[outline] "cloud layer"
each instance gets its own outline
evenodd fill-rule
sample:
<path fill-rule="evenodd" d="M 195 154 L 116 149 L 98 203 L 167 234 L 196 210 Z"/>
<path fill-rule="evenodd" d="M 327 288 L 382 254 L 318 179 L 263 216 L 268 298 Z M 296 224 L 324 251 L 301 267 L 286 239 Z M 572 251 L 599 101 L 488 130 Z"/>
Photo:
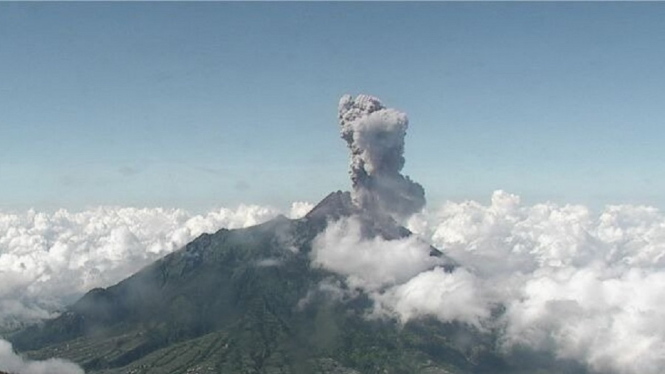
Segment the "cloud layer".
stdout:
<path fill-rule="evenodd" d="M 602 372 L 613 371 L 624 373 L 658 373 L 665 365 L 665 217 L 656 208 L 640 206 L 608 206 L 596 217 L 584 206 L 559 206 L 548 203 L 522 207 L 518 197 L 498 190 L 493 195 L 489 207 L 472 202 L 446 204 L 427 219 L 425 235 L 459 261 L 475 271 L 487 296 L 504 304 L 508 308 L 504 317 L 506 345 L 521 344 L 553 350 L 562 357 L 577 359 Z"/>
<path fill-rule="evenodd" d="M 461 321 L 483 329 L 503 330 L 501 341 L 505 350 L 520 344 L 554 352 L 561 357 L 579 360 L 598 372 L 655 374 L 665 365 L 665 215 L 653 207 L 625 205 L 608 206 L 596 215 L 584 206 L 550 204 L 523 205 L 517 196 L 497 190 L 487 205 L 472 201 L 450 202 L 411 217 L 407 226 L 421 237 L 390 241 L 363 238 L 355 218 L 337 221 L 315 240 L 312 263 L 342 274 L 351 286 L 365 291 L 375 300 L 374 316 L 390 316 L 405 321 L 429 314 L 443 321 Z M 62 307 L 92 287 L 111 285 L 165 254 L 179 248 L 203 232 L 213 232 L 223 227 L 245 227 L 268 219 L 280 213 L 274 208 L 242 205 L 236 209 L 222 209 L 199 216 L 175 209 L 99 208 L 77 213 L 64 211 L 48 214 L 31 211 L 20 214 L 0 214 L 0 326 L 6 327 L 55 315 Z M 428 256 L 428 241 L 463 265 L 452 272 L 445 272 L 437 259 Z M 311 208 L 311 204 L 295 203 L 290 214 L 298 217 Z M 506 308 L 499 320 L 490 319 L 490 311 L 499 304 Z M 0 345 L 1 354 L 8 355 L 7 347 Z"/>
<path fill-rule="evenodd" d="M 506 351 L 518 345 L 554 352 L 558 357 L 577 360 L 598 372 L 641 374 L 658 374 L 665 365 L 665 227 L 665 216 L 655 208 L 629 205 L 609 206 L 595 215 L 585 206 L 571 205 L 560 206 L 549 203 L 523 206 L 517 196 L 498 191 L 493 194 L 489 206 L 471 201 L 457 203 L 449 202 L 437 209 L 414 216 L 409 221 L 409 228 L 463 265 L 449 274 L 432 261 L 416 239 L 387 242 L 367 241 L 356 235 L 353 220 L 335 222 L 317 239 L 313 257 L 314 263 L 344 275 L 350 284 L 367 292 L 375 301 L 375 314 L 392 316 L 404 321 L 426 315 L 435 316 L 443 321 L 461 321 L 486 330 L 502 331 L 501 344 Z M 497 320 L 489 317 L 497 305 L 504 305 L 505 313 Z"/>
<path fill-rule="evenodd" d="M 0 214 L 0 330 L 15 327 L 24 323 L 54 316 L 59 310 L 92 288 L 111 285 L 127 277 L 153 261 L 181 247 L 201 234 L 214 232 L 221 228 L 236 228 L 249 226 L 265 221 L 280 213 L 277 209 L 252 205 L 242 205 L 235 209 L 224 208 L 202 215 L 192 215 L 185 211 L 177 209 L 146 209 L 105 207 L 74 213 L 63 210 L 50 214 L 29 211 L 22 214 Z M 310 203 L 299 202 L 292 205 L 290 217 L 301 216 L 312 207 Z"/>
<path fill-rule="evenodd" d="M 75 364 L 68 361 L 57 359 L 51 359 L 44 361 L 33 361 L 25 360 L 14 352 L 12 346 L 9 342 L 0 339 L 0 371 L 11 373 L 30 374 L 83 374 L 85 371 Z"/>

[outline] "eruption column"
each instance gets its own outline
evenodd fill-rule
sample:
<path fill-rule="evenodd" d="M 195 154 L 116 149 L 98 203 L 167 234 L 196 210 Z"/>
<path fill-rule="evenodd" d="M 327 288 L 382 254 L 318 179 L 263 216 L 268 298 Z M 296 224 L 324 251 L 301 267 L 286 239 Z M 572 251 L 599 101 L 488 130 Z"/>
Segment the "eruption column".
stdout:
<path fill-rule="evenodd" d="M 346 141 L 351 152 L 350 172 L 353 188 L 354 201 L 360 208 L 376 214 L 387 214 L 397 218 L 405 218 L 421 210 L 425 204 L 425 196 L 423 187 L 406 176 L 402 175 L 401 171 L 405 163 L 404 154 L 404 140 L 408 126 L 408 119 L 406 114 L 390 108 L 385 108 L 378 98 L 366 95 L 360 95 L 355 98 L 346 94 L 339 101 L 339 117 L 341 128 L 341 137 Z"/>

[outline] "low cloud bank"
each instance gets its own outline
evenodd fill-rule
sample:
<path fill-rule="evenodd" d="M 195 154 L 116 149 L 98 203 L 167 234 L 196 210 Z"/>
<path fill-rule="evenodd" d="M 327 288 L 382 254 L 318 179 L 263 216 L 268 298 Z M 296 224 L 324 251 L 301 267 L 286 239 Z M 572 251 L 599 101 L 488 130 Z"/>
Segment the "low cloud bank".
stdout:
<path fill-rule="evenodd" d="M 443 321 L 460 321 L 477 327 L 501 332 L 501 347 L 506 350 L 521 345 L 555 353 L 558 357 L 580 361 L 594 371 L 607 373 L 646 374 L 660 373 L 665 365 L 665 221 L 665 215 L 653 207 L 625 205 L 608 206 L 596 216 L 585 206 L 547 204 L 521 205 L 519 197 L 502 191 L 493 193 L 489 206 L 471 201 L 457 203 L 449 202 L 436 209 L 413 216 L 407 224 L 410 229 L 460 263 L 461 267 L 447 273 L 429 256 L 422 243 L 415 238 L 389 242 L 363 240 L 357 233 L 353 219 L 335 222 L 316 240 L 312 256 L 313 263 L 344 275 L 351 286 L 365 290 L 375 302 L 375 314 L 392 316 L 404 322 L 425 315 L 434 316 Z M 489 317 L 499 304 L 506 308 L 498 320 Z"/>
<path fill-rule="evenodd" d="M 28 374 L 84 374 L 84 370 L 77 365 L 68 361 L 57 359 L 51 359 L 43 361 L 33 361 L 25 360 L 14 352 L 11 343 L 0 339 L 0 371 L 11 373 Z"/>
<path fill-rule="evenodd" d="M 154 208 L 148 209 L 105 207 L 74 213 L 62 210 L 49 214 L 30 211 L 20 214 L 0 214 L 0 331 L 38 320 L 55 316 L 63 307 L 94 287 L 106 287 L 118 282 L 159 258 L 181 247 L 203 233 L 211 233 L 223 228 L 237 228 L 250 226 L 267 220 L 280 213 L 276 208 L 251 205 L 242 205 L 235 209 L 224 208 L 201 215 L 193 215 L 183 210 Z M 289 216 L 296 218 L 306 213 L 313 205 L 303 202 L 293 203 Z"/>
<path fill-rule="evenodd" d="M 584 206 L 550 204 L 522 205 L 518 196 L 497 190 L 487 205 L 472 201 L 448 203 L 413 216 L 406 225 L 419 236 L 395 241 L 363 238 L 355 218 L 339 220 L 317 238 L 311 255 L 314 266 L 321 266 L 343 275 L 350 286 L 365 291 L 375 302 L 374 316 L 391 316 L 405 322 L 426 315 L 445 321 L 459 321 L 484 329 L 502 330 L 501 345 L 506 350 L 519 344 L 553 352 L 560 357 L 578 360 L 597 372 L 631 374 L 656 374 L 665 366 L 665 215 L 653 207 L 626 205 L 609 206 L 596 215 Z M 90 288 L 113 284 L 167 253 L 181 247 L 202 233 L 253 225 L 280 214 L 274 207 L 243 206 L 195 216 L 176 209 L 100 208 L 82 212 L 0 214 L 0 327 L 5 328 L 51 316 Z M 429 241 L 462 265 L 452 272 L 443 271 L 441 260 L 429 256 Z M 312 204 L 296 203 L 288 215 L 302 216 Z M 0 343 L 0 363 L 9 362 L 11 350 Z M 506 312 L 497 320 L 490 319 L 490 311 L 502 304 Z"/>

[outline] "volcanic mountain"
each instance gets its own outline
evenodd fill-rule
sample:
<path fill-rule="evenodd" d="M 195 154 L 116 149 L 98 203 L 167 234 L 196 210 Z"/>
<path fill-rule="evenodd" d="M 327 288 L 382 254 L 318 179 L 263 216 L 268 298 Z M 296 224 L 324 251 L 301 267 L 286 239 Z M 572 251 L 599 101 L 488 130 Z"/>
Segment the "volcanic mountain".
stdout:
<path fill-rule="evenodd" d="M 422 209 L 426 200 L 422 186 L 401 173 L 404 163 L 404 139 L 409 121 L 404 113 L 386 107 L 375 97 L 360 94 L 356 99 L 346 95 L 339 102 L 341 133 L 351 152 L 352 192 L 333 192 L 301 219 L 290 220 L 283 216 L 253 227 L 206 234 L 110 288 L 93 289 L 58 317 L 10 336 L 13 346 L 32 359 L 65 358 L 80 364 L 89 373 L 121 374 L 226 373 L 441 373 L 578 373 L 583 371 L 546 355 L 514 354 L 508 359 L 497 350 L 500 333 L 495 327 L 485 328 L 478 323 L 436 318 L 425 312 L 404 320 L 381 310 L 380 293 L 420 271 L 428 270 L 443 277 L 457 273 L 459 266 L 442 252 L 411 236 L 411 232 L 397 223 Z M 445 309 L 447 300 L 440 297 L 436 307 Z M 501 315 L 503 306 L 497 305 L 493 313 Z M 437 295 L 426 294 L 422 299 Z"/>
<path fill-rule="evenodd" d="M 35 360 L 53 357 L 67 358 L 79 364 L 89 373 L 512 373 L 520 372 L 515 365 L 503 360 L 495 353 L 493 337 L 458 323 L 441 323 L 434 319 L 421 318 L 403 325 L 391 319 L 366 317 L 373 303 L 362 291 L 345 298 L 332 297 L 323 285 L 334 284 L 348 288 L 341 276 L 311 264 L 310 254 L 314 239 L 333 221 L 354 215 L 362 222 L 363 235 L 391 240 L 412 235 L 407 229 L 398 225 L 390 217 L 379 217 L 361 212 L 352 202 L 349 192 L 335 192 L 328 196 L 303 218 L 291 220 L 283 216 L 250 228 L 234 230 L 223 229 L 213 234 L 204 234 L 181 249 L 159 260 L 114 286 L 92 290 L 57 318 L 29 328 L 11 337 L 15 347 Z M 437 249 L 431 247 L 430 256 L 441 258 L 450 272 L 456 265 Z"/>

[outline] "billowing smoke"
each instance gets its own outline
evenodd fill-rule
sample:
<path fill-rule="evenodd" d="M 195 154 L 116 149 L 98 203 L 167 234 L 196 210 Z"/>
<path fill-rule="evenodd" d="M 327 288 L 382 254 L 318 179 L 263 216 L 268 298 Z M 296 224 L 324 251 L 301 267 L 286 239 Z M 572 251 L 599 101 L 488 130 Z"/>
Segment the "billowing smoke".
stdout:
<path fill-rule="evenodd" d="M 274 217 L 281 212 L 274 208 L 251 205 L 242 205 L 235 209 L 224 208 L 201 215 L 193 215 L 183 210 L 155 208 L 149 209 L 103 207 L 76 213 L 61 210 L 51 214 L 30 211 L 18 214 L 0 213 L 0 331 L 15 328 L 27 323 L 54 316 L 64 307 L 92 288 L 109 286 L 125 278 L 161 257 L 183 246 L 203 233 L 211 233 L 223 228 L 237 228 L 251 226 Z M 294 218 L 302 216 L 313 206 L 308 203 L 298 202 L 293 204 L 289 215 Z"/>
<path fill-rule="evenodd" d="M 0 371 L 11 373 L 26 374 L 84 374 L 84 370 L 77 365 L 68 361 L 57 359 L 51 359 L 43 361 L 35 361 L 25 360 L 14 352 L 11 343 L 0 339 Z"/>
<path fill-rule="evenodd" d="M 313 263 L 343 275 L 348 284 L 367 293 L 374 300 L 375 309 L 370 316 L 388 316 L 405 322 L 423 316 L 433 316 L 443 321 L 457 321 L 500 334 L 500 348 L 506 351 L 522 346 L 553 353 L 557 358 L 577 360 L 596 373 L 660 374 L 665 364 L 665 215 L 653 207 L 625 205 L 609 206 L 596 215 L 584 206 L 546 203 L 529 206 L 522 205 L 518 196 L 497 190 L 487 206 L 474 201 L 446 203 L 437 209 L 414 215 L 407 226 L 425 240 L 432 243 L 462 265 L 451 272 L 445 272 L 415 238 L 390 241 L 363 238 L 357 234 L 357 222 L 352 218 L 330 224 L 326 231 L 317 238 L 312 254 Z M 506 308 L 502 315 L 496 317 L 497 306 Z M 377 245 L 384 249 L 378 254 Z"/>
<path fill-rule="evenodd" d="M 351 152 L 350 170 L 354 200 L 357 205 L 366 211 L 389 214 L 397 218 L 404 218 L 421 210 L 425 204 L 424 188 L 401 173 L 405 162 L 404 155 L 404 140 L 408 124 L 408 118 L 404 113 L 385 107 L 376 97 L 360 95 L 354 99 L 348 94 L 341 98 L 339 105 L 339 116 L 342 138 L 346 141 Z"/>

